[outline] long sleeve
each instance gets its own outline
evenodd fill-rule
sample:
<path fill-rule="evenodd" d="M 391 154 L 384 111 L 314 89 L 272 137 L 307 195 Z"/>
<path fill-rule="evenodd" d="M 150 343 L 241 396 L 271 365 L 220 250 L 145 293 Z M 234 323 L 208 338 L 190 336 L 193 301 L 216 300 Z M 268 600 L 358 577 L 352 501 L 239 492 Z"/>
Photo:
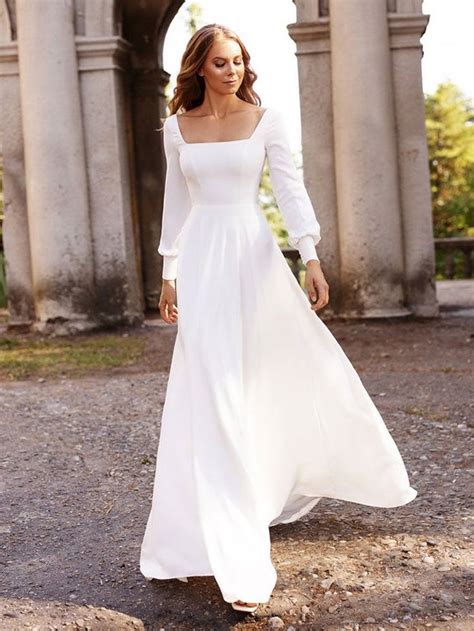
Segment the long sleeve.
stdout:
<path fill-rule="evenodd" d="M 187 184 L 179 163 L 179 153 L 173 130 L 170 126 L 173 122 L 169 117 L 164 121 L 163 138 L 166 160 L 166 173 L 163 206 L 162 225 L 160 241 L 157 251 L 164 257 L 162 278 L 171 280 L 176 279 L 177 273 L 178 238 L 191 208 L 191 203 Z"/>
<path fill-rule="evenodd" d="M 314 209 L 303 181 L 299 174 L 294 162 L 282 113 L 277 109 L 273 109 L 266 134 L 265 144 L 270 176 L 277 203 L 285 221 L 288 234 L 289 245 L 298 249 L 303 264 L 312 259 L 319 260 L 315 247 L 321 238 L 320 231 L 320 225 L 316 217 Z"/>

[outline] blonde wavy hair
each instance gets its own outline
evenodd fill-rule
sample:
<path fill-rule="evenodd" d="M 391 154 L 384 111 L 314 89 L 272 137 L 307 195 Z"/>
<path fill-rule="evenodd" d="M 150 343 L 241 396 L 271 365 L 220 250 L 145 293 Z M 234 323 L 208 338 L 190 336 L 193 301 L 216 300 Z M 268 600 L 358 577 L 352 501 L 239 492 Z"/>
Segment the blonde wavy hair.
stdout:
<path fill-rule="evenodd" d="M 203 26 L 193 34 L 188 43 L 182 57 L 180 70 L 177 76 L 177 83 L 173 91 L 173 95 L 168 104 L 171 115 L 175 113 L 188 111 L 203 103 L 205 91 L 204 78 L 197 74 L 204 63 L 207 55 L 214 42 L 223 39 L 231 39 L 237 42 L 241 49 L 244 66 L 244 75 L 243 80 L 236 94 L 241 100 L 261 106 L 261 99 L 252 87 L 258 76 L 250 65 L 250 56 L 246 48 L 236 33 L 224 25 L 214 23 Z"/>

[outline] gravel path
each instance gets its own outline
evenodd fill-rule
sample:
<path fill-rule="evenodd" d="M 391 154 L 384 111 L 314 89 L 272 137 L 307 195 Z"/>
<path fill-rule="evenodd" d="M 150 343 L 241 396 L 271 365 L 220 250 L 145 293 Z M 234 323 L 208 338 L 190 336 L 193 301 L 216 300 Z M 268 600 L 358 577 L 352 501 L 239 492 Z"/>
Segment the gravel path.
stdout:
<path fill-rule="evenodd" d="M 278 581 L 270 603 L 251 616 L 235 612 L 222 599 L 213 577 L 191 577 L 188 584 L 175 580 L 146 582 L 138 570 L 139 548 L 150 505 L 160 420 L 175 329 L 169 326 L 147 326 L 126 332 L 147 337 L 147 350 L 157 358 L 154 363 L 146 361 L 130 370 L 104 372 L 79 379 L 68 378 L 0 383 L 1 465 L 0 629 L 86 629 L 95 630 L 146 629 L 157 631 L 286 629 L 334 630 L 443 629 L 466 631 L 474 628 L 472 601 L 472 547 L 469 543 L 471 514 L 469 469 L 472 452 L 474 318 L 448 316 L 435 320 L 394 322 L 327 323 L 358 371 L 400 449 L 418 497 L 408 505 L 392 509 L 375 508 L 324 498 L 303 521 L 272 527 L 272 557 L 278 572 Z"/>

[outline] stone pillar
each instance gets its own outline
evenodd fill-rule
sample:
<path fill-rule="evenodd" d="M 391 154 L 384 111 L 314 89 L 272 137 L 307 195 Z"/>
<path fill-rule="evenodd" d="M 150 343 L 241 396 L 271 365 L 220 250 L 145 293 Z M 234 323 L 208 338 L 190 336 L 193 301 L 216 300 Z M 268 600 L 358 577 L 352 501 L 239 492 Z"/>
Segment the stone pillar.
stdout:
<path fill-rule="evenodd" d="M 3 239 L 6 261 L 6 276 L 9 322 L 9 327 L 28 326 L 35 320 L 35 310 L 32 292 L 32 279 L 27 212 L 20 92 L 17 49 L 16 42 L 2 43 L 0 45 L 0 101 L 1 105 L 0 128 L 0 141 L 3 160 L 4 212 Z"/>
<path fill-rule="evenodd" d="M 87 163 L 87 171 L 97 294 L 97 315 L 101 322 L 108 324 L 133 324 L 143 321 L 144 306 L 142 292 L 139 221 L 137 215 L 134 179 L 131 116 L 124 75 L 129 65 L 131 46 L 123 39 L 115 36 L 91 38 L 87 36 L 77 38 L 77 43 Z"/>
<path fill-rule="evenodd" d="M 400 188 L 405 268 L 405 292 L 408 305 L 417 316 L 430 317 L 439 315 L 439 308 L 436 299 L 435 272 L 435 259 L 429 165 L 425 123 L 425 111 L 421 69 L 422 49 L 420 41 L 430 17 L 421 13 L 421 0 L 399 0 L 397 8 L 400 13 L 389 14 L 390 37 L 392 53 L 392 69 L 396 111 L 400 180 Z"/>
<path fill-rule="evenodd" d="M 397 157 L 397 147 L 386 2 L 379 0 L 332 0 L 330 4 L 330 21 L 332 64 L 332 81 L 336 174 L 341 262 L 341 290 L 343 294 L 343 316 L 375 317 L 399 316 L 410 313 L 404 305 L 403 281 L 404 271 Z"/>
<path fill-rule="evenodd" d="M 340 259 L 338 235 L 337 200 L 334 173 L 334 153 L 329 24 L 328 18 L 319 2 L 303 0 L 296 0 L 297 14 L 297 22 L 288 26 L 288 32 L 297 45 L 297 52 L 301 113 L 304 180 L 321 226 L 322 239 L 317 248 L 326 278 L 330 286 L 331 301 L 324 310 L 323 317 L 331 317 L 337 311 L 342 299 L 340 288 Z"/>
<path fill-rule="evenodd" d="M 162 257 L 158 255 L 157 250 L 161 232 L 163 190 L 165 170 L 165 159 L 162 140 L 162 133 L 156 130 L 162 127 L 160 116 L 164 116 L 162 104 L 164 100 L 164 88 L 170 79 L 167 72 L 159 68 L 153 68 L 150 63 L 150 68 L 136 68 L 131 79 L 132 85 L 131 93 L 134 136 L 134 148 L 137 196 L 140 225 L 147 228 L 141 231 L 141 249 L 143 265 L 143 277 L 146 308 L 157 308 L 161 285 Z"/>
<path fill-rule="evenodd" d="M 80 101 L 78 73 L 73 24 L 73 0 L 53 0 L 46 2 L 32 2 L 28 0 L 16 0 L 22 114 L 27 184 L 28 217 L 35 301 L 39 322 L 36 328 L 43 329 L 48 322 L 67 321 L 69 330 L 91 328 L 95 307 L 94 266 L 88 201 L 84 143 Z"/>

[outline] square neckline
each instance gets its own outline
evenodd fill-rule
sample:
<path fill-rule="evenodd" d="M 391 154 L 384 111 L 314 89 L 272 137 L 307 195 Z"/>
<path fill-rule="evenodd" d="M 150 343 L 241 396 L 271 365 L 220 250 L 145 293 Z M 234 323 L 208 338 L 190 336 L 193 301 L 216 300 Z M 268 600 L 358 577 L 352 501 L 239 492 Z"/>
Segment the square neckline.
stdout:
<path fill-rule="evenodd" d="M 174 114 L 175 122 L 178 134 L 183 144 L 188 146 L 197 145 L 209 144 L 213 145 L 218 144 L 226 144 L 240 142 L 248 141 L 252 140 L 260 126 L 269 108 L 267 106 L 264 111 L 257 123 L 257 124 L 249 137 L 245 138 L 231 140 L 215 141 L 211 141 L 189 142 L 185 141 L 180 128 L 177 118 L 178 118 L 177 113 Z"/>

